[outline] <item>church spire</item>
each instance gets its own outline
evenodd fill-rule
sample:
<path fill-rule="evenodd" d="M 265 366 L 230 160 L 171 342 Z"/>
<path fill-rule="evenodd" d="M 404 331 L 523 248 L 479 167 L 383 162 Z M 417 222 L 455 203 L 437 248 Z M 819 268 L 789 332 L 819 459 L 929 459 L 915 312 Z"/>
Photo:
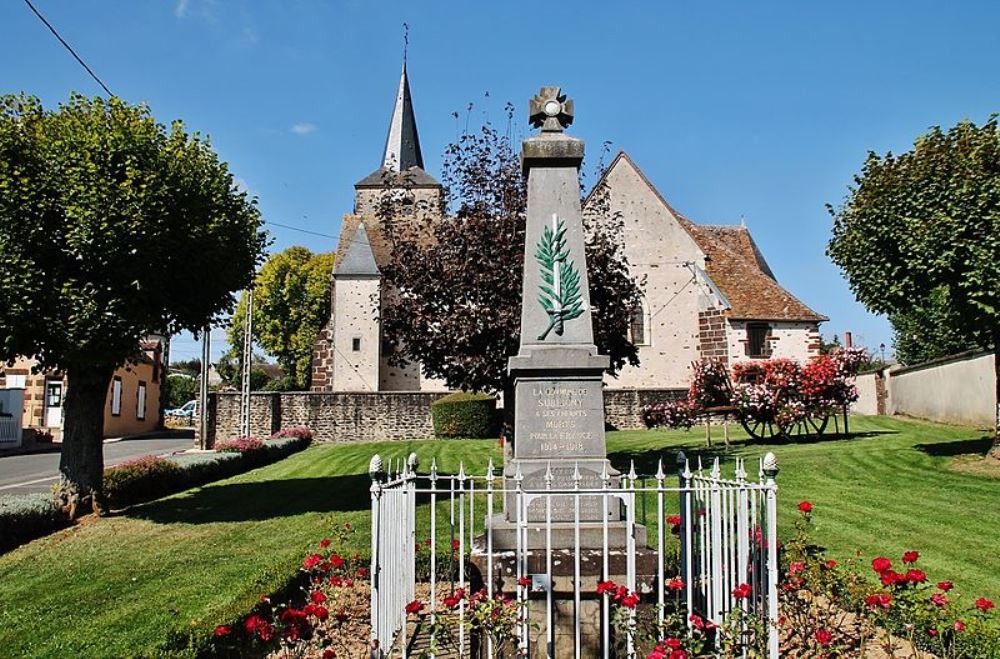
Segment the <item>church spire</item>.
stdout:
<path fill-rule="evenodd" d="M 382 167 L 386 170 L 397 172 L 405 172 L 413 167 L 424 168 L 408 80 L 405 55 L 395 103 L 390 123 L 384 151 Z"/>

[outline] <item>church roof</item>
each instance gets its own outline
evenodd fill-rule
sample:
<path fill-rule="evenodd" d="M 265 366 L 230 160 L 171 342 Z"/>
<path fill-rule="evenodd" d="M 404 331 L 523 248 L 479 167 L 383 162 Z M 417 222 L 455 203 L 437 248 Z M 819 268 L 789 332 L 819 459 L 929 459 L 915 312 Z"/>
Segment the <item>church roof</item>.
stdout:
<path fill-rule="evenodd" d="M 341 244 L 335 261 L 334 276 L 378 276 L 380 272 L 374 254 L 373 248 L 363 223 L 359 223 L 353 231 L 342 233 Z"/>
<path fill-rule="evenodd" d="M 425 171 L 413 107 L 406 66 L 404 62 L 384 149 L 381 166 L 356 184 L 356 187 L 374 187 L 399 186 L 415 187 L 440 185 L 435 179 Z"/>
<path fill-rule="evenodd" d="M 705 271 L 730 304 L 726 314 L 729 318 L 743 320 L 823 322 L 829 319 L 813 311 L 778 283 L 773 273 L 746 227 L 734 225 L 699 225 L 688 219 L 671 206 L 634 162 L 624 151 L 620 151 L 590 194 L 588 200 L 605 181 L 609 173 L 622 161 L 627 162 L 657 198 L 677 220 L 696 243 L 707 259 Z"/>

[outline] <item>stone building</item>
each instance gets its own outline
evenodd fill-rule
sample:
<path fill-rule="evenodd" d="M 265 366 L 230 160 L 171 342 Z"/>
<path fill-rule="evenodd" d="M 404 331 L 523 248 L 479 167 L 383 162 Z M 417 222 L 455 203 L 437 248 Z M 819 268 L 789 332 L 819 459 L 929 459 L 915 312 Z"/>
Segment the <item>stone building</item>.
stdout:
<path fill-rule="evenodd" d="M 624 151 L 617 156 L 584 204 L 584 211 L 621 219 L 625 251 L 635 275 L 645 281 L 643 306 L 632 321 L 631 338 L 639 347 L 640 367 L 627 367 L 616 377 L 606 376 L 606 386 L 615 389 L 674 389 L 687 387 L 691 362 L 704 358 L 735 361 L 783 357 L 802 360 L 819 353 L 819 324 L 828 319 L 810 309 L 780 285 L 745 227 L 695 224 L 672 208 Z M 416 218 L 444 219 L 443 188 L 424 168 L 407 73 L 404 64 L 380 167 L 355 184 L 354 211 L 344 217 L 331 284 L 331 318 L 318 335 L 313 358 L 312 389 L 319 392 L 444 391 L 444 382 L 425 376 L 416 364 L 403 369 L 390 366 L 382 354 L 383 340 L 376 310 L 392 293 L 383 284 L 380 272 L 392 255 L 381 222 L 405 223 Z M 402 209 L 390 218 L 380 217 L 380 202 L 387 194 Z"/>

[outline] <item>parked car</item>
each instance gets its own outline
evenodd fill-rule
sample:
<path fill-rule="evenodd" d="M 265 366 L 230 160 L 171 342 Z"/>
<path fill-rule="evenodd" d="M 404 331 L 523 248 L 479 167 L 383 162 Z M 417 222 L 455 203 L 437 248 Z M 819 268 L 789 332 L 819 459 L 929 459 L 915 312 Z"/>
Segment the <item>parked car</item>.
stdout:
<path fill-rule="evenodd" d="M 184 421 L 193 422 L 194 419 L 197 413 L 197 400 L 190 400 L 179 408 L 169 409 L 164 412 L 165 417 Z"/>

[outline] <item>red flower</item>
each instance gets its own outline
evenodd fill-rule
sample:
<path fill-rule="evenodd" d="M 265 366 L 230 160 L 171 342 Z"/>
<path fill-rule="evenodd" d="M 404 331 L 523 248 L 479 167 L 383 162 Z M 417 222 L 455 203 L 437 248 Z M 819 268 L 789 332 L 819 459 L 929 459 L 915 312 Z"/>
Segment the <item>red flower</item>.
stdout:
<path fill-rule="evenodd" d="M 451 543 L 452 548 L 453 550 L 457 550 L 459 549 L 461 544 L 459 539 L 453 539 Z"/>
<path fill-rule="evenodd" d="M 891 568 L 892 564 L 890 560 L 884 557 L 877 557 L 872 561 L 872 565 L 874 572 L 881 573 L 885 572 Z"/>
<path fill-rule="evenodd" d="M 336 655 L 335 654 L 334 650 L 330 648 L 326 648 L 322 655 L 322 659 L 334 659 Z"/>
<path fill-rule="evenodd" d="M 366 579 L 369 574 L 368 568 L 360 567 L 357 571 L 356 576 L 360 579 Z"/>
<path fill-rule="evenodd" d="M 678 577 L 674 577 L 668 581 L 666 585 L 669 590 L 675 590 L 679 591 L 684 589 L 685 585 L 683 580 Z"/>
<path fill-rule="evenodd" d="M 702 617 L 696 614 L 692 614 L 690 617 L 690 620 L 693 626 L 698 629 L 702 629 L 706 626 Z"/>
<path fill-rule="evenodd" d="M 798 573 L 804 571 L 806 567 L 804 562 L 790 562 L 788 573 L 793 575 Z"/>
<path fill-rule="evenodd" d="M 331 575 L 329 578 L 329 582 L 332 586 L 337 587 L 342 586 L 343 582 L 339 575 Z"/>
<path fill-rule="evenodd" d="M 323 561 L 323 557 L 319 554 L 313 554 L 306 557 L 303 562 L 302 567 L 306 570 L 310 570 L 321 563 Z"/>
<path fill-rule="evenodd" d="M 327 597 L 322 592 L 318 591 L 312 591 L 310 594 L 310 599 L 313 603 L 317 604 L 321 604 L 327 601 Z"/>
<path fill-rule="evenodd" d="M 954 626 L 955 631 L 960 632 L 965 631 L 966 627 L 965 623 L 964 622 L 960 620 L 956 620 L 953 626 Z"/>
<path fill-rule="evenodd" d="M 326 538 L 325 538 L 319 543 L 320 547 L 324 549 L 328 547 L 331 543 L 330 539 Z"/>
<path fill-rule="evenodd" d="M 620 599 L 620 604 L 625 607 L 630 609 L 634 608 L 639 602 L 639 596 L 635 593 L 631 593 Z"/>
<path fill-rule="evenodd" d="M 517 580 L 517 585 L 523 587 L 527 587 L 531 586 L 531 578 L 527 576 L 522 576 Z"/>
<path fill-rule="evenodd" d="M 976 608 L 982 611 L 987 612 L 995 607 L 994 601 L 984 597 L 980 597 L 982 598 L 977 599 L 974 604 Z"/>
<path fill-rule="evenodd" d="M 808 501 L 803 501 L 798 504 L 798 508 L 802 513 L 807 514 L 811 513 L 813 509 L 813 504 Z"/>
<path fill-rule="evenodd" d="M 732 592 L 733 596 L 737 599 L 744 599 L 750 596 L 752 589 L 748 584 L 744 583 L 736 587 Z"/>
<path fill-rule="evenodd" d="M 679 526 L 682 521 L 681 517 L 678 515 L 671 515 L 666 518 L 667 525 L 675 526 Z"/>
<path fill-rule="evenodd" d="M 251 635 L 255 635 L 265 642 L 269 641 L 273 634 L 273 625 L 267 620 L 258 614 L 252 614 L 244 621 L 244 627 L 247 633 Z"/>
<path fill-rule="evenodd" d="M 345 560 L 340 556 L 336 554 L 332 554 L 329 560 L 332 566 L 338 569 L 344 566 Z"/>
<path fill-rule="evenodd" d="M 672 650 L 668 658 L 669 659 L 688 659 L 689 656 L 687 652 L 682 649 L 675 649 L 677 650 Z"/>
<path fill-rule="evenodd" d="M 405 610 L 406 614 L 412 614 L 419 613 L 423 608 L 424 604 L 419 600 L 413 600 L 406 605 Z"/>
<path fill-rule="evenodd" d="M 342 610 L 336 614 L 335 618 L 338 623 L 343 623 L 345 622 L 350 618 L 346 610 Z"/>
<path fill-rule="evenodd" d="M 458 605 L 464 597 L 465 593 L 464 589 L 458 588 L 450 595 L 444 598 L 443 602 L 446 607 L 453 608 L 457 607 Z"/>
<path fill-rule="evenodd" d="M 826 629 L 820 629 L 815 632 L 814 636 L 816 640 L 821 646 L 825 647 L 829 646 L 832 641 L 832 633 Z"/>
<path fill-rule="evenodd" d="M 920 554 L 916 551 L 906 551 L 903 555 L 902 559 L 904 564 L 911 564 L 916 562 L 919 558 Z"/>
<path fill-rule="evenodd" d="M 616 584 L 610 580 L 598 582 L 596 589 L 596 593 L 600 595 L 606 593 L 613 593 L 616 588 Z"/>
<path fill-rule="evenodd" d="M 945 592 L 950 591 L 953 587 L 953 582 L 945 580 L 947 581 L 942 581 L 937 584 L 937 588 Z"/>
<path fill-rule="evenodd" d="M 925 572 L 921 570 L 917 569 L 911 569 L 907 571 L 905 576 L 906 580 L 912 583 L 923 583 L 927 581 L 927 576 Z"/>
<path fill-rule="evenodd" d="M 891 570 L 887 570 L 880 573 L 880 579 L 883 586 L 893 586 L 897 584 L 904 584 L 908 581 L 906 575 L 901 574 Z"/>
<path fill-rule="evenodd" d="M 892 597 L 889 593 L 882 593 L 880 594 L 876 594 L 866 597 L 865 602 L 868 607 L 873 609 L 878 608 L 889 609 L 891 605 Z"/>
<path fill-rule="evenodd" d="M 313 615 L 320 621 L 325 621 L 329 616 L 329 611 L 326 607 L 320 606 L 316 606 L 313 611 Z"/>
<path fill-rule="evenodd" d="M 936 628 L 928 628 L 927 631 L 928 635 L 932 637 L 936 637 L 938 634 L 938 632 Z"/>
<path fill-rule="evenodd" d="M 232 632 L 231 627 L 225 625 L 220 625 L 215 628 L 214 633 L 214 637 L 220 637 L 227 636 Z"/>
<path fill-rule="evenodd" d="M 679 649 L 682 644 L 680 640 L 673 637 L 665 639 L 664 644 L 665 646 L 671 649 Z"/>
<path fill-rule="evenodd" d="M 831 560 L 827 560 L 825 564 L 827 568 L 832 569 L 836 568 L 838 565 L 837 561 L 830 559 Z"/>
<path fill-rule="evenodd" d="M 940 593 L 936 593 L 931 596 L 931 600 L 936 606 L 941 607 L 948 605 L 948 599 L 946 595 Z"/>

